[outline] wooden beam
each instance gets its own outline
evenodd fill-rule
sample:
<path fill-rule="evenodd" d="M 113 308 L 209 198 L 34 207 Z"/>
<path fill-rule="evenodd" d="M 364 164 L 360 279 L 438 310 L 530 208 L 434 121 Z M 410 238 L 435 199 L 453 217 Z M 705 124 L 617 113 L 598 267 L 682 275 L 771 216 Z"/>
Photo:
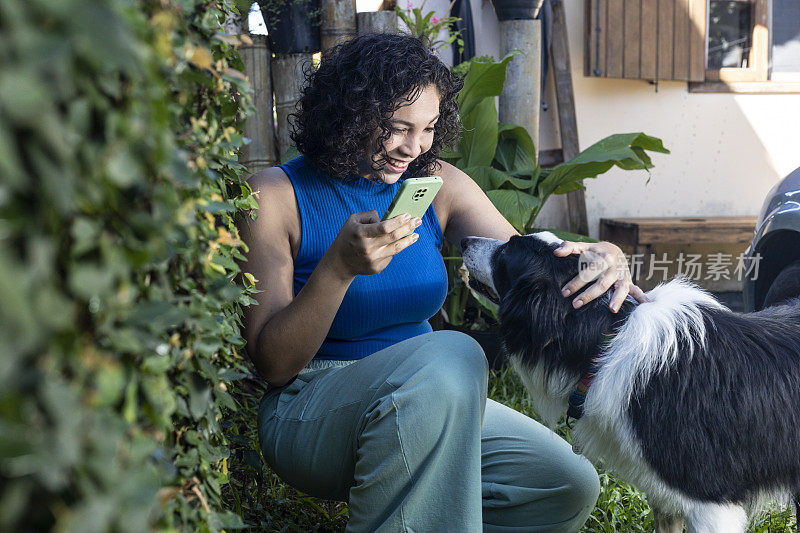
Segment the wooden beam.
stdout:
<path fill-rule="evenodd" d="M 553 72 L 556 90 L 557 104 L 562 143 L 563 158 L 566 162 L 576 156 L 580 152 L 579 147 L 574 97 L 572 82 L 566 19 L 563 2 L 556 2 L 553 6 L 553 27 L 551 48 Z M 567 194 L 569 228 L 571 232 L 588 235 L 588 223 L 584 193 L 582 189 Z"/>

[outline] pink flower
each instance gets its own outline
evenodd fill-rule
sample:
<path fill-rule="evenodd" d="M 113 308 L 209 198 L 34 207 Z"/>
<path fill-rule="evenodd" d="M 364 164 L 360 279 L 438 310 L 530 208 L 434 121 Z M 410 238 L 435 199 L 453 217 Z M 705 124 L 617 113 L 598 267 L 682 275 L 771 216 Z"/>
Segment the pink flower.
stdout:
<path fill-rule="evenodd" d="M 407 9 L 409 9 L 409 10 L 413 8 L 413 4 L 411 2 L 407 2 Z"/>
<path fill-rule="evenodd" d="M 430 20 L 430 21 L 432 24 L 436 24 L 441 20 L 436 17 L 432 17 Z"/>

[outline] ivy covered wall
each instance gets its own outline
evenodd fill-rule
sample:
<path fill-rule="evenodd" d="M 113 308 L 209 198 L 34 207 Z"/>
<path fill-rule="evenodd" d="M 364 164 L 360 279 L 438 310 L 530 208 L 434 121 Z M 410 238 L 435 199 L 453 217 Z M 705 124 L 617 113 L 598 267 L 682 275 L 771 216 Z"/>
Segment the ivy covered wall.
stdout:
<path fill-rule="evenodd" d="M 246 12 L 250 2 L 185 0 L 0 0 L 0 530 L 140 531 L 155 528 L 201 531 L 240 527 L 240 517 L 222 509 L 220 492 L 228 480 L 228 445 L 222 430 L 223 412 L 235 417 L 237 405 L 230 393 L 245 371 L 239 309 L 252 301 L 253 277 L 241 274 L 234 259 L 244 259 L 233 216 L 257 206 L 237 159 L 242 121 L 251 103 L 238 52 L 239 38 L 222 33 L 226 13 Z"/>

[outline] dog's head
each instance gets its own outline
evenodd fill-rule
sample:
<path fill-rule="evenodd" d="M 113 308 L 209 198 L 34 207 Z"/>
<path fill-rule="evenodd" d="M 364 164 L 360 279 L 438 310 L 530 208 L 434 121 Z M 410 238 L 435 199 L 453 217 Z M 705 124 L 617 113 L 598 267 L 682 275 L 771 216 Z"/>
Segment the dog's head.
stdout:
<path fill-rule="evenodd" d="M 462 240 L 462 252 L 465 264 L 470 274 L 470 286 L 498 303 L 502 339 L 507 354 L 519 357 L 525 364 L 538 366 L 547 373 L 557 369 L 579 377 L 605 332 L 613 328 L 629 314 L 634 305 L 627 300 L 616 315 L 611 313 L 608 306 L 612 290 L 577 309 L 572 308 L 572 300 L 582 292 L 565 297 L 561 293 L 561 288 L 578 275 L 580 258 L 576 255 L 557 257 L 553 252 L 563 241 L 548 231 L 523 236 L 513 236 L 508 242 L 478 237 L 468 237 Z"/>

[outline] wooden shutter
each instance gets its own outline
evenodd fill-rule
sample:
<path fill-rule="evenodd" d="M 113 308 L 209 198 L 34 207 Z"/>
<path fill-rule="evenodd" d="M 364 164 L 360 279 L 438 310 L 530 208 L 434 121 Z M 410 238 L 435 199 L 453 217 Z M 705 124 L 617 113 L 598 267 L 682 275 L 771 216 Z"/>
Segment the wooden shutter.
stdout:
<path fill-rule="evenodd" d="M 704 81 L 705 65 L 706 0 L 586 0 L 586 17 L 585 76 L 665 80 Z"/>

